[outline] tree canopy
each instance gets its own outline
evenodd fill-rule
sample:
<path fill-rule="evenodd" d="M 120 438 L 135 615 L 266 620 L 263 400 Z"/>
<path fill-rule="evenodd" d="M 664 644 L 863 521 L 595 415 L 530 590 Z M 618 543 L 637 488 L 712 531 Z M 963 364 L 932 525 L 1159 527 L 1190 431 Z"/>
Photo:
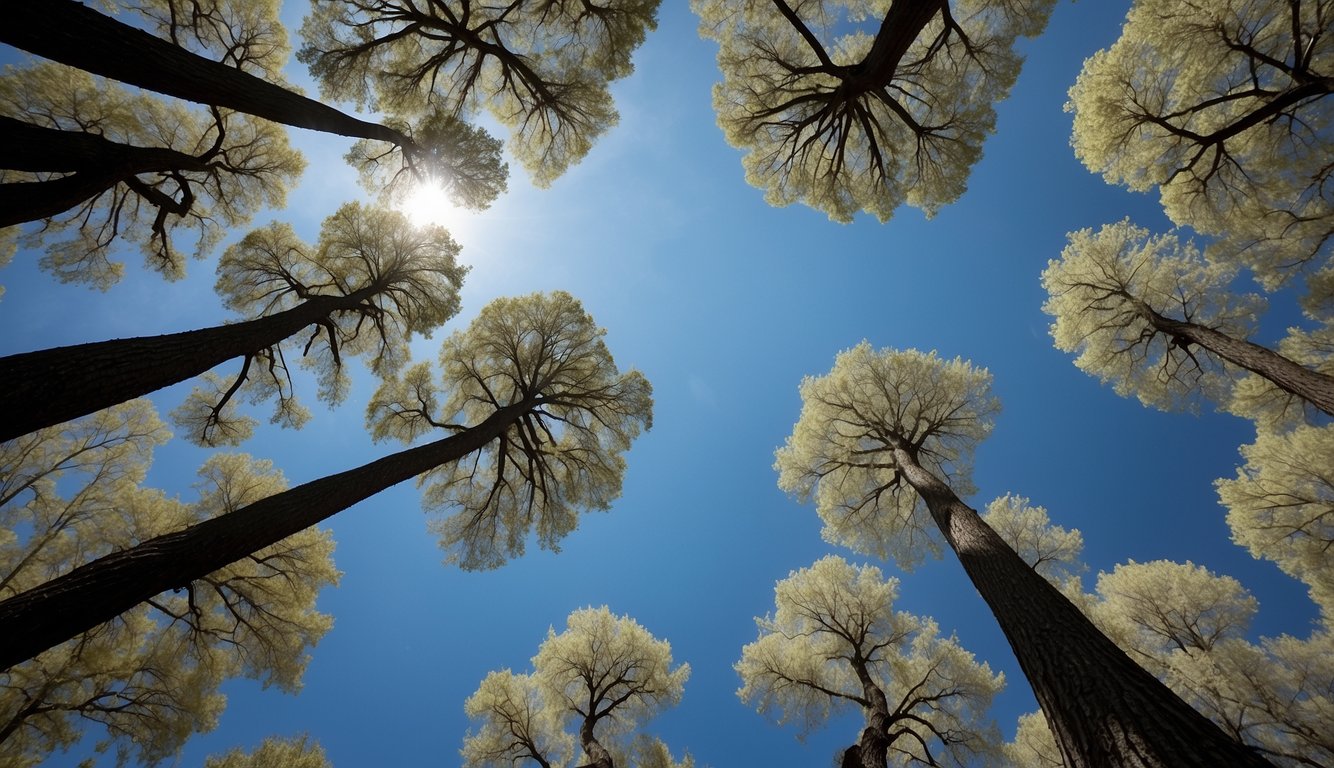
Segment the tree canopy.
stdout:
<path fill-rule="evenodd" d="M 540 186 L 548 184 L 585 155 L 595 139 L 618 119 L 608 89 L 610 82 L 632 72 L 631 54 L 656 25 L 657 0 L 605 0 L 541 2 L 520 0 L 494 5 L 477 5 L 465 0 L 419 3 L 408 0 L 317 0 L 302 27 L 298 59 L 309 65 L 326 98 L 350 101 L 410 122 L 436 110 L 455 117 L 482 107 L 511 131 L 510 150 Z"/>
<path fill-rule="evenodd" d="M 670 644 L 653 636 L 633 618 L 616 616 L 605 606 L 578 610 L 568 616 L 566 629 L 559 634 L 552 628 L 532 660 L 533 672 L 520 674 L 507 670 L 489 673 L 465 704 L 465 711 L 478 727 L 467 735 L 460 753 L 467 768 L 536 765 L 546 768 L 573 765 L 613 768 L 617 765 L 691 765 L 676 763 L 660 741 L 631 741 L 631 736 L 659 711 L 677 705 L 690 672 L 689 664 L 673 665 Z M 628 762 L 615 756 L 628 753 L 649 762 Z M 571 764 L 576 744 L 581 758 Z"/>
<path fill-rule="evenodd" d="M 1171 220 L 1217 239 L 1210 247 L 1211 258 L 1249 265 L 1268 288 L 1278 287 L 1293 274 L 1293 267 L 1306 264 L 1317 270 L 1327 266 L 1330 236 L 1334 233 L 1334 196 L 1329 158 L 1334 152 L 1328 97 L 1334 88 L 1334 38 L 1330 32 L 1330 4 L 1324 0 L 1303 3 L 1278 0 L 1136 0 L 1115 45 L 1088 58 L 1066 105 L 1075 115 L 1072 141 L 1077 157 L 1107 180 L 1141 191 L 1159 187 L 1163 204 Z"/>
<path fill-rule="evenodd" d="M 985 716 L 992 697 L 1004 686 L 1004 679 L 963 649 L 954 637 L 942 638 L 934 621 L 895 609 L 899 580 L 885 578 L 875 566 L 855 566 L 836 556 L 828 556 L 778 582 L 775 591 L 776 612 L 757 620 L 760 638 L 744 647 L 736 669 L 744 684 L 737 694 L 757 709 L 806 732 L 823 725 L 833 711 L 854 706 L 863 713 L 864 731 L 853 749 L 857 766 L 916 765 L 968 765 L 997 749 L 1000 734 Z"/>
<path fill-rule="evenodd" d="M 718 62 L 724 78 L 714 89 L 714 106 L 728 142 L 746 152 L 743 161 L 748 182 L 762 189 L 772 205 L 801 202 L 845 223 L 863 209 L 885 222 L 904 201 L 930 215 L 963 194 L 970 169 L 981 156 L 981 145 L 996 125 L 993 104 L 1004 99 L 1018 74 L 1022 57 L 1013 50 L 1016 38 L 1041 33 L 1055 0 L 856 0 L 841 3 L 827 0 L 693 0 L 692 7 L 701 18 L 700 33 L 720 43 Z"/>
<path fill-rule="evenodd" d="M 226 701 L 218 688 L 229 677 L 244 676 L 291 691 L 298 690 L 310 649 L 330 629 L 332 618 L 315 610 L 316 593 L 339 580 L 330 557 L 334 545 L 326 532 L 310 528 L 160 595 L 7 671 L 0 689 L 0 759 L 8 765 L 37 765 L 51 753 L 74 749 L 93 727 L 103 731 L 99 748 L 114 747 L 118 763 L 156 764 L 173 756 L 193 733 L 213 729 Z M 238 454 L 213 456 L 199 469 L 198 500 L 188 505 L 142 484 L 154 449 L 169 437 L 149 403 L 138 399 L 58 428 L 49 428 L 0 445 L 0 477 L 5 477 L 0 521 L 0 598 L 11 597 L 109 552 L 132 548 L 161 534 L 227 513 L 286 487 L 282 475 L 269 463 Z"/>

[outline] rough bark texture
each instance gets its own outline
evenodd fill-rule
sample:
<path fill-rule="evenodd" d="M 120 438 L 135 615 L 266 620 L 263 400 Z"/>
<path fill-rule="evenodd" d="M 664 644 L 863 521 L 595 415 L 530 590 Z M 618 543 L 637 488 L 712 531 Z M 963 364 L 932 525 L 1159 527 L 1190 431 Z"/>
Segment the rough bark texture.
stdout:
<path fill-rule="evenodd" d="M 386 141 L 411 148 L 409 137 L 385 126 L 361 120 L 232 67 L 208 59 L 104 15 L 73 0 L 0 0 L 5 22 L 0 25 L 0 42 L 99 75 L 190 101 L 236 110 L 288 125 L 347 136 Z"/>
<path fill-rule="evenodd" d="M 1095 627 L 1069 600 L 1021 559 L 975 512 L 961 501 L 948 486 L 922 467 L 909 447 L 895 448 L 894 457 L 907 482 L 922 496 L 942 533 L 1002 628 L 1052 728 L 1068 768 L 1272 768 L 1271 764 L 1247 747 L 1235 741 L 1132 660 Z"/>
<path fill-rule="evenodd" d="M 249 321 L 166 335 L 113 340 L 49 349 L 0 358 L 0 442 L 94 412 L 193 377 L 231 359 L 257 353 L 330 316 L 334 311 L 356 309 L 373 293 L 373 289 L 364 289 L 345 296 L 317 296 L 283 312 Z"/>
<path fill-rule="evenodd" d="M 460 433 L 429 444 L 406 450 L 345 472 L 321 478 L 180 531 L 150 539 L 130 549 L 112 553 L 56 579 L 0 603 L 0 672 L 89 630 L 163 591 L 176 589 L 311 526 L 379 492 L 445 463 L 456 461 L 493 441 L 534 403 L 522 402 L 500 409 L 479 424 Z"/>
<path fill-rule="evenodd" d="M 586 717 L 581 725 L 580 732 L 580 740 L 582 748 L 588 758 L 588 762 L 577 768 L 615 768 L 615 763 L 609 752 L 595 737 L 593 731 L 596 724 L 596 717 Z"/>
<path fill-rule="evenodd" d="M 1179 343 L 1198 345 L 1232 364 L 1261 376 L 1285 391 L 1307 401 L 1325 413 L 1334 416 L 1334 378 L 1303 366 L 1267 348 L 1242 339 L 1237 339 L 1211 328 L 1188 322 L 1175 320 L 1150 311 L 1149 321 L 1158 331 L 1169 335 Z"/>
<path fill-rule="evenodd" d="M 0 168 L 36 172 L 67 173 L 72 175 L 44 181 L 0 183 L 0 228 L 53 216 L 76 207 L 121 182 L 142 173 L 208 170 L 208 160 L 169 148 L 132 146 L 111 141 L 97 134 L 62 130 L 35 125 L 0 115 Z"/>

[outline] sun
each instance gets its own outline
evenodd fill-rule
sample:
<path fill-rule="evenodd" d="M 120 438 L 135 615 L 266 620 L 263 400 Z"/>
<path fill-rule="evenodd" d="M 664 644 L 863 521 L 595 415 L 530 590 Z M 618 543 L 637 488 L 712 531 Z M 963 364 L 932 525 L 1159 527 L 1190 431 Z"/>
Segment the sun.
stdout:
<path fill-rule="evenodd" d="M 407 194 L 400 205 L 400 209 L 415 226 L 436 225 L 444 226 L 452 230 L 461 223 L 466 211 L 453 203 L 439 184 L 424 181 L 415 185 Z"/>

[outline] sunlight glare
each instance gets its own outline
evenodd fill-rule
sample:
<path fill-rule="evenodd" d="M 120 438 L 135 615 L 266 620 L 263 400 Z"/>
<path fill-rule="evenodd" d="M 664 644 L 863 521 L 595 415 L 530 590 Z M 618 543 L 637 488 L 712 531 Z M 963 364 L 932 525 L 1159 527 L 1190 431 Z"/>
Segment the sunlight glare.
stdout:
<path fill-rule="evenodd" d="M 439 184 L 426 181 L 418 184 L 406 195 L 400 209 L 416 227 L 432 224 L 443 226 L 453 231 L 461 222 L 465 209 L 461 208 L 453 203 Z"/>

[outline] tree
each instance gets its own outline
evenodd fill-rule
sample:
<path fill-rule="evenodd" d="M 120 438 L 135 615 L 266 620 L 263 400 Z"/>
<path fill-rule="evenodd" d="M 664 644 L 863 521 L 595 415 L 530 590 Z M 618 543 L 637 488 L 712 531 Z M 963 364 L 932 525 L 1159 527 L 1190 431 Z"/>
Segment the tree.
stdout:
<path fill-rule="evenodd" d="M 251 61 L 250 55 L 240 60 L 223 54 L 216 61 L 115 20 L 73 0 L 51 0 L 38 6 L 24 3 L 10 3 L 5 7 L 7 23 L 0 31 L 1 42 L 91 73 L 189 101 L 241 112 L 288 125 L 359 138 L 379 140 L 412 147 L 412 140 L 400 131 L 352 117 L 243 70 L 243 64 Z M 157 9 L 175 7 L 175 1 L 131 0 L 135 9 Z M 207 32 L 195 35 L 197 42 L 208 43 Z"/>
<path fill-rule="evenodd" d="M 886 768 L 890 754 L 894 765 L 965 765 L 995 750 L 1001 738 L 993 725 L 984 724 L 985 711 L 1005 680 L 962 648 L 953 637 L 941 639 L 934 621 L 892 609 L 898 592 L 898 579 L 885 579 L 877 567 L 851 565 L 838 556 L 828 556 L 778 582 L 775 591 L 776 613 L 758 619 L 759 639 L 745 646 L 736 668 L 744 683 L 737 695 L 766 714 L 776 712 L 780 723 L 796 722 L 805 733 L 825 723 L 832 710 L 855 705 L 862 711 L 864 727 L 856 744 L 844 753 L 840 765 Z"/>
<path fill-rule="evenodd" d="M 1083 545 L 1082 533 L 1077 529 L 1067 529 L 1052 523 L 1045 507 L 1031 505 L 1028 498 L 1008 494 L 991 501 L 981 518 L 1035 571 L 1069 595 L 1080 591 L 1080 575 L 1086 568 L 1080 559 Z"/>
<path fill-rule="evenodd" d="M 331 618 L 314 610 L 317 592 L 339 579 L 330 557 L 333 546 L 327 532 L 311 528 L 180 586 L 0 674 L 0 761 L 6 765 L 36 765 L 51 753 L 76 748 L 91 725 L 106 731 L 98 749 L 114 745 L 118 763 L 155 764 L 174 755 L 191 733 L 213 729 L 226 700 L 218 691 L 224 680 L 241 674 L 290 691 L 299 689 L 309 650 L 331 626 Z M 0 445 L 0 598 L 8 598 L 108 552 L 130 548 L 161 533 L 221 515 L 286 486 L 271 464 L 240 455 L 215 455 L 200 469 L 199 500 L 188 505 L 141 485 L 154 448 L 170 437 L 148 402 L 139 399 L 61 427 L 47 429 Z"/>
<path fill-rule="evenodd" d="M 489 673 L 465 704 L 465 711 L 480 727 L 466 736 L 461 753 L 466 768 L 483 768 L 535 764 L 545 768 L 568 765 L 576 741 L 568 729 L 576 728 L 581 759 L 574 764 L 587 768 L 614 768 L 619 762 L 614 753 L 626 751 L 672 766 L 674 762 L 660 741 L 643 741 L 623 745 L 620 741 L 660 711 L 678 703 L 690 671 L 688 663 L 673 668 L 670 643 L 657 639 L 633 619 L 614 615 L 605 607 L 576 610 L 568 617 L 566 630 L 557 635 L 553 627 L 532 660 L 533 673 L 519 675 L 507 670 Z"/>
<path fill-rule="evenodd" d="M 239 747 L 221 755 L 209 756 L 204 763 L 204 768 L 276 768 L 280 765 L 284 768 L 330 768 L 331 764 L 319 744 L 310 740 L 307 736 L 288 739 L 273 737 L 265 738 L 253 752 L 244 752 Z"/>
<path fill-rule="evenodd" d="M 1209 248 L 1212 259 L 1248 264 L 1268 289 L 1280 286 L 1304 263 L 1318 269 L 1326 265 L 1334 227 L 1333 138 L 1329 129 L 1329 100 L 1334 84 L 1328 0 L 1301 3 L 1278 0 L 1136 0 L 1115 45 L 1087 59 L 1066 107 L 1075 113 L 1073 143 L 1078 158 L 1109 181 L 1144 191 L 1158 185 L 1166 212 L 1173 221 L 1219 239 Z"/>
<path fill-rule="evenodd" d="M 776 459 L 780 487 L 805 499 L 815 499 L 827 540 L 869 555 L 892 556 L 902 566 L 914 565 L 926 551 L 938 550 L 932 527 L 942 535 L 1002 628 L 1057 737 L 1065 760 L 1072 766 L 1161 766 L 1266 765 L 1265 761 L 1235 743 L 1119 650 L 1066 598 L 1013 551 L 953 490 L 968 488 L 972 449 L 989 432 L 999 403 L 989 394 L 990 374 L 960 359 L 948 361 L 916 351 L 874 350 L 865 342 L 839 354 L 829 375 L 802 381 L 803 413 Z"/>
<path fill-rule="evenodd" d="M 426 505 L 456 504 L 460 511 L 437 525 L 442 545 L 463 568 L 494 567 L 522 551 L 530 530 L 542 546 L 553 549 L 576 524 L 580 509 L 605 509 L 619 492 L 625 453 L 634 438 L 651 424 L 651 387 L 639 372 L 619 373 L 602 340 L 603 333 L 572 296 L 560 292 L 493 301 L 468 328 L 445 341 L 441 361 L 452 396 L 437 412 L 437 394 L 413 367 L 404 378 L 387 381 L 372 399 L 368 419 L 376 436 L 410 439 L 438 429 L 450 435 L 255 501 L 223 515 L 144 540 L 0 602 L 0 671 L 142 603 L 270 546 L 400 482 L 429 472 Z"/>
<path fill-rule="evenodd" d="M 467 270 L 454 261 L 460 249 L 442 227 L 415 228 L 398 212 L 347 203 L 323 223 L 317 247 L 304 245 L 287 224 L 275 223 L 254 231 L 228 249 L 220 261 L 217 288 L 228 307 L 252 319 L 242 322 L 161 336 L 111 340 L 0 357 L 0 389 L 8 418 L 0 440 L 64 421 L 196 376 L 230 359 L 242 357 L 241 371 L 231 379 L 210 378 L 176 414 L 195 440 L 210 445 L 235 443 L 248 436 L 253 423 L 236 415 L 234 397 L 242 393 L 253 400 L 276 399 L 274 421 L 288 425 L 302 424 L 306 413 L 294 399 L 287 357 L 297 351 L 320 378 L 320 398 L 336 404 L 347 390 L 344 356 L 364 356 L 373 372 L 388 376 L 406 362 L 408 339 L 415 333 L 427 334 L 458 312 L 458 291 Z M 311 334 L 301 342 L 294 337 L 305 330 Z"/>
<path fill-rule="evenodd" d="M 1135 394 L 1143 403 L 1166 409 L 1191 406 L 1198 393 L 1225 404 L 1234 371 L 1247 370 L 1264 378 L 1283 391 L 1304 399 L 1327 414 L 1334 414 L 1334 377 L 1315 371 L 1246 339 L 1253 331 L 1264 300 L 1252 294 L 1238 295 L 1227 290 L 1237 274 L 1234 267 L 1204 260 L 1197 249 L 1171 235 L 1154 236 L 1124 220 L 1095 232 L 1087 229 L 1072 233 L 1060 260 L 1050 261 L 1041 278 L 1049 296 L 1043 310 L 1056 318 L 1051 330 L 1057 349 L 1078 353 L 1075 365 L 1113 384 L 1119 395 Z"/>
<path fill-rule="evenodd" d="M 116 241 L 124 238 L 141 246 L 148 265 L 172 280 L 184 275 L 184 261 L 174 241 L 189 234 L 194 236 L 193 255 L 200 258 L 220 240 L 228 228 L 242 225 L 263 206 L 283 207 L 286 192 L 303 170 L 306 161 L 288 143 L 284 130 L 266 121 L 218 109 L 202 112 L 149 95 L 135 92 L 64 66 L 43 61 L 21 68 L 8 67 L 0 81 L 0 165 L 7 169 L 0 176 L 1 226 L 46 218 L 39 228 L 21 237 L 25 247 L 47 247 L 42 266 L 64 281 L 86 282 L 104 290 L 119 279 L 124 267 L 109 255 Z"/>
<path fill-rule="evenodd" d="M 700 34 L 719 43 L 718 61 L 724 80 L 714 88 L 714 106 L 727 141 L 747 153 L 743 160 L 748 182 L 766 191 L 766 199 L 775 206 L 801 202 L 846 223 L 861 209 L 885 222 L 904 201 L 930 215 L 965 192 L 967 176 L 995 122 L 993 104 L 1005 98 L 1018 73 L 1022 59 L 1013 49 L 1017 37 L 1039 35 L 1055 2 L 1051 0 L 860 0 L 850 2 L 766 0 L 693 0 L 692 7 L 701 18 Z"/>
<path fill-rule="evenodd" d="M 453 116 L 483 106 L 512 132 L 510 150 L 540 186 L 548 184 L 585 155 L 594 140 L 617 120 L 607 85 L 632 72 L 631 55 L 656 23 L 657 0 L 556 0 L 552 3 L 521 0 L 493 5 L 476 5 L 464 0 L 419 3 L 408 0 L 317 0 L 302 27 L 298 59 L 309 65 L 326 98 L 352 101 L 407 121 L 437 111 Z"/>
<path fill-rule="evenodd" d="M 1246 465 L 1238 468 L 1236 478 L 1218 480 L 1215 484 L 1222 504 L 1228 509 L 1228 521 L 1235 543 L 1247 547 L 1253 556 L 1273 560 L 1286 573 L 1307 585 L 1327 620 L 1334 616 L 1334 425 L 1302 426 L 1284 434 L 1260 430 L 1255 442 L 1240 449 Z"/>

